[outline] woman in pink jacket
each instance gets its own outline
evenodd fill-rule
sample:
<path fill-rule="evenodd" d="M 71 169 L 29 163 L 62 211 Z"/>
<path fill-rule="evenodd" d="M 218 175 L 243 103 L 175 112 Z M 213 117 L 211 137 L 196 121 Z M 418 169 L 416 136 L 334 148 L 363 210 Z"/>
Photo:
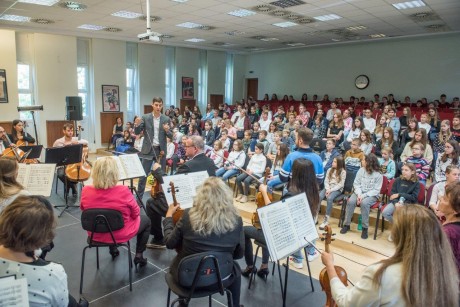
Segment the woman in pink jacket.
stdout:
<path fill-rule="evenodd" d="M 140 208 L 131 192 L 127 186 L 117 185 L 119 177 L 119 173 L 116 161 L 113 157 L 104 157 L 99 159 L 93 164 L 92 173 L 93 185 L 84 187 L 82 191 L 81 204 L 81 210 L 94 209 L 111 209 L 119 211 L 123 215 L 124 224 L 123 228 L 113 232 L 116 242 L 125 242 L 137 235 L 136 251 L 136 255 L 134 259 L 134 264 L 141 267 L 147 265 L 147 259 L 143 257 L 143 252 L 145 251 L 149 236 L 150 228 L 150 221 L 148 217 L 140 215 Z M 110 233 L 94 233 L 93 240 L 100 242 L 111 243 L 112 239 Z M 113 259 L 119 255 L 119 250 L 115 247 L 110 247 L 110 253 Z M 92 235 L 89 231 L 87 235 Z"/>

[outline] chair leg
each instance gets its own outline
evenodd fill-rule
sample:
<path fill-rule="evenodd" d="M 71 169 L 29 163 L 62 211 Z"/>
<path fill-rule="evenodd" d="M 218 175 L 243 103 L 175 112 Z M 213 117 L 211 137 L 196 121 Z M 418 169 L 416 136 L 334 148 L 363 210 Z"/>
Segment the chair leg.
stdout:
<path fill-rule="evenodd" d="M 232 292 L 230 290 L 226 289 L 225 290 L 225 291 L 227 294 L 228 307 L 233 307 Z"/>
<path fill-rule="evenodd" d="M 82 260 L 81 271 L 80 288 L 80 294 L 82 294 L 83 283 L 84 273 L 85 256 L 86 249 L 89 247 L 85 247 L 83 250 L 82 255 Z"/>
<path fill-rule="evenodd" d="M 256 262 L 258 254 L 260 248 L 259 244 L 256 249 L 256 252 L 254 256 L 253 264 L 253 268 L 257 267 L 256 266 Z M 253 280 L 253 278 L 255 283 L 255 274 L 254 270 L 253 270 L 250 275 L 250 279 L 248 287 L 249 290 L 250 288 Z"/>
<path fill-rule="evenodd" d="M 343 200 L 342 200 L 340 216 L 339 221 L 338 227 L 343 227 L 343 224 L 345 212 L 345 203 L 347 203 Z"/>
<path fill-rule="evenodd" d="M 381 230 L 383 234 L 384 230 L 384 226 L 385 220 L 382 215 L 382 223 L 381 227 L 383 227 L 381 229 L 383 230 Z"/>
<path fill-rule="evenodd" d="M 275 267 L 276 263 L 273 261 L 272 275 L 273 276 L 275 271 Z"/>
<path fill-rule="evenodd" d="M 129 272 L 130 291 L 132 291 L 132 259 L 131 254 L 130 243 L 128 240 L 127 244 L 128 250 L 128 258 L 129 264 L 128 268 Z"/>
<path fill-rule="evenodd" d="M 169 307 L 171 294 L 171 290 L 168 286 L 167 304 L 167 306 L 165 307 Z"/>
<path fill-rule="evenodd" d="M 97 262 L 97 268 L 99 271 L 99 250 L 97 246 L 96 248 Z"/>
<path fill-rule="evenodd" d="M 378 208 L 376 221 L 375 228 L 374 236 L 374 240 L 376 240 L 376 239 L 378 228 L 379 221 L 380 215 L 381 211 L 380 213 L 380 208 Z"/>

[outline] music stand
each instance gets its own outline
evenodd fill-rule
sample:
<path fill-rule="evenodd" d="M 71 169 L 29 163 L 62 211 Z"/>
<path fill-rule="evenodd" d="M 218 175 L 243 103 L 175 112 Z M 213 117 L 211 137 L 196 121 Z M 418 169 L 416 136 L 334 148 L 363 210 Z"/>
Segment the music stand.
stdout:
<path fill-rule="evenodd" d="M 27 154 L 23 155 L 26 156 L 24 159 L 39 159 L 41 155 L 41 153 L 43 149 L 43 145 L 37 145 L 35 146 L 19 146 L 19 150 L 20 149 Z"/>
<path fill-rule="evenodd" d="M 65 207 L 58 216 L 60 217 L 64 212 L 67 209 L 71 207 L 80 207 L 75 205 L 71 206 L 68 203 L 68 191 L 67 193 L 68 182 L 65 173 L 67 165 L 73 164 L 81 162 L 82 158 L 83 144 L 78 144 L 76 145 L 71 145 L 63 147 L 51 148 L 46 148 L 45 153 L 45 163 L 54 163 L 57 167 L 64 166 L 64 177 L 65 193 L 64 191 L 65 199 L 65 205 L 57 205 L 53 206 L 56 208 Z"/>

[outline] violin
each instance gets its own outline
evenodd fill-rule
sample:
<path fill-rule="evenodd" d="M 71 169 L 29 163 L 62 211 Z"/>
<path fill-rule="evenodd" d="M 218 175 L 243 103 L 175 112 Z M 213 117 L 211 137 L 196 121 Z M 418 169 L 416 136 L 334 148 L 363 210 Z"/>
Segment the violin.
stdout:
<path fill-rule="evenodd" d="M 88 180 L 91 174 L 91 164 L 87 161 L 88 153 L 88 145 L 83 146 L 82 159 L 80 163 L 71 164 L 66 167 L 66 175 L 68 180 L 74 182 L 80 182 Z M 78 140 L 81 141 L 81 131 L 85 130 L 79 125 L 77 129 L 78 136 Z"/>
<path fill-rule="evenodd" d="M 255 228 L 260 230 L 261 228 L 260 220 L 257 211 L 255 211 L 252 216 L 251 220 L 252 224 Z M 261 208 L 265 206 L 266 205 L 264 199 L 262 192 L 258 191 L 256 196 L 256 200 L 257 208 Z M 264 184 L 266 184 L 268 176 L 270 175 L 270 168 L 266 167 L 264 175 Z M 271 202 L 273 200 L 273 196 L 271 194 L 267 194 Z"/>
<path fill-rule="evenodd" d="M 150 194 L 152 198 L 156 198 L 157 194 L 161 191 L 161 185 L 157 179 L 152 175 L 153 179 L 153 181 L 151 189 Z M 156 162 L 161 163 L 164 153 L 164 151 L 160 151 L 160 152 L 157 158 Z"/>
<path fill-rule="evenodd" d="M 173 217 L 173 222 L 175 226 L 177 223 L 183 215 L 184 211 L 183 209 L 179 207 L 174 213 L 172 219 Z M 175 187 L 173 182 L 171 181 L 169 185 L 170 185 L 169 192 L 170 190 L 173 200 L 173 204 L 176 206 L 178 203 L 176 197 L 176 192 L 178 191 Z"/>
<path fill-rule="evenodd" d="M 332 295 L 330 283 L 330 279 L 327 272 L 327 268 L 323 268 L 320 273 L 319 278 L 322 289 L 326 294 L 327 300 L 325 306 L 328 307 L 336 307 L 337 305 L 335 301 L 333 300 Z M 332 233 L 332 229 L 329 225 L 325 227 L 325 238 L 320 239 L 325 241 L 325 250 L 328 254 L 330 251 L 329 245 L 330 245 L 333 239 L 332 238 L 333 234 Z M 334 266 L 337 274 L 342 283 L 346 286 L 348 286 L 347 277 L 347 273 L 342 267 L 338 266 Z"/>

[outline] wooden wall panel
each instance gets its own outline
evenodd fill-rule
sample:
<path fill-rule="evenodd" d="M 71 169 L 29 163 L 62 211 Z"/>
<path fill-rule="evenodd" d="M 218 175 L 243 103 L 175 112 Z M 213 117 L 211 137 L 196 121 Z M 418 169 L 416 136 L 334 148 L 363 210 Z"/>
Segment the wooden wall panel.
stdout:
<path fill-rule="evenodd" d="M 101 133 L 101 144 L 107 144 L 110 142 L 113 130 L 113 127 L 116 122 L 116 117 L 121 117 L 124 123 L 123 117 L 123 113 L 121 112 L 112 112 L 108 113 L 106 112 L 102 112 L 100 113 Z"/>
<path fill-rule="evenodd" d="M 10 134 L 12 130 L 12 121 L 0 121 L 0 126 L 4 128 L 7 133 Z"/>
<path fill-rule="evenodd" d="M 196 104 L 196 100 L 194 99 L 180 99 L 180 112 L 182 115 L 185 109 L 185 105 L 186 107 L 187 105 L 192 112 L 193 108 Z"/>
<path fill-rule="evenodd" d="M 55 141 L 63 136 L 62 128 L 65 123 L 69 123 L 74 124 L 74 122 L 72 121 L 60 120 L 47 120 L 46 123 L 47 146 L 48 147 L 52 147 Z"/>

